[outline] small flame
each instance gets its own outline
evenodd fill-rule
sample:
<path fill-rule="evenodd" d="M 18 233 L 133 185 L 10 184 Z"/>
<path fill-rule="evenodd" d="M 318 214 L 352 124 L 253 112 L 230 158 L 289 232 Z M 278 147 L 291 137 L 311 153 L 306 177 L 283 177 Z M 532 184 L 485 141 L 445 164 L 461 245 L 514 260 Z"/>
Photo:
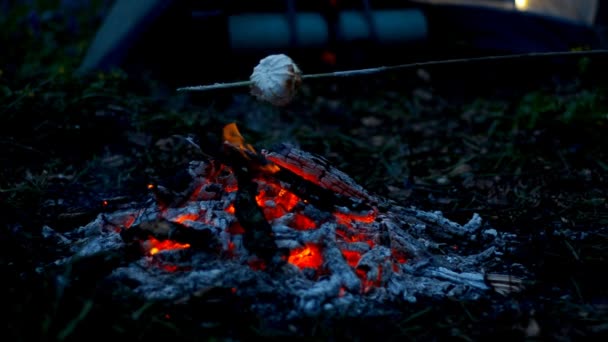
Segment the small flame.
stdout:
<path fill-rule="evenodd" d="M 247 153 L 248 152 L 254 155 L 257 155 L 257 151 L 250 144 L 246 144 L 244 138 L 240 133 L 236 124 L 237 123 L 231 123 L 224 126 L 223 131 L 223 138 L 226 143 L 230 144 L 236 148 L 242 155 L 245 159 L 250 160 L 250 158 Z M 274 173 L 280 170 L 279 167 L 272 163 L 268 163 L 267 165 L 260 166 L 260 169 L 267 172 Z"/>
<path fill-rule="evenodd" d="M 249 144 L 245 144 L 245 141 L 243 137 L 240 133 L 235 123 L 231 123 L 224 126 L 223 131 L 223 139 L 228 142 L 232 144 L 241 150 L 247 150 L 251 152 L 256 153 L 255 149 Z"/>
<path fill-rule="evenodd" d="M 364 293 L 366 293 L 373 287 L 377 287 L 382 285 L 382 277 L 383 269 L 381 265 L 378 265 L 378 271 L 376 279 L 368 279 L 367 277 L 367 273 L 365 270 L 361 269 L 356 269 L 356 271 L 355 272 L 362 282 L 362 289 Z"/>
<path fill-rule="evenodd" d="M 292 249 L 289 256 L 288 262 L 302 269 L 307 268 L 312 268 L 317 269 L 322 265 L 323 261 L 320 249 L 317 245 L 308 243 L 303 247 Z"/>
<path fill-rule="evenodd" d="M 149 254 L 154 255 L 162 251 L 169 250 L 185 249 L 190 247 L 190 244 L 184 244 L 178 243 L 174 241 L 168 240 L 160 241 L 153 237 L 150 237 L 148 241 L 150 245 Z"/>
<path fill-rule="evenodd" d="M 234 215 L 235 213 L 235 208 L 234 204 L 231 203 L 225 210 L 227 213 Z"/>

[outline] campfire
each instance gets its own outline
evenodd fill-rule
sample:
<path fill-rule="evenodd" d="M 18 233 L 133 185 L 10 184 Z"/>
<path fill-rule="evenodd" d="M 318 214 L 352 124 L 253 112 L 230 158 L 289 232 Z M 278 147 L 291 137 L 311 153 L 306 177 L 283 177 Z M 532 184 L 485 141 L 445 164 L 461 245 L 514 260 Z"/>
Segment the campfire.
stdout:
<path fill-rule="evenodd" d="M 125 261 L 109 274 L 109 280 L 129 283 L 134 292 L 148 299 L 183 301 L 206 289 L 218 287 L 230 289 L 233 295 L 254 299 L 254 310 L 278 319 L 329 312 L 361 315 L 377 304 L 412 302 L 424 297 L 474 299 L 485 295 L 494 288 L 487 280 L 487 270 L 499 270 L 507 236 L 485 225 L 478 214 L 462 225 L 443 217 L 440 212 L 429 212 L 391 202 L 369 192 L 323 158 L 284 144 L 272 149 L 258 151 L 244 140 L 234 123 L 224 127 L 223 153 L 219 156 L 189 163 L 190 186 L 185 192 L 175 193 L 156 185 L 150 185 L 151 195 L 148 203 L 100 215 L 92 222 L 69 233 L 61 234 L 45 226 L 46 236 L 52 241 L 69 247 L 70 255 L 58 260 L 57 264 L 111 250 L 125 253 Z"/>

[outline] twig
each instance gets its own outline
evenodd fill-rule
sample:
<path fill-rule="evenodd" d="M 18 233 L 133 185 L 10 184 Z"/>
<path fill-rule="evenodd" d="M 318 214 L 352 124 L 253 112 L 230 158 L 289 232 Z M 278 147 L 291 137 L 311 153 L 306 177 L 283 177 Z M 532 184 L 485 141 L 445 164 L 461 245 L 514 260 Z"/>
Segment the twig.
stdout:
<path fill-rule="evenodd" d="M 558 57 L 584 56 L 599 55 L 608 55 L 608 50 L 591 50 L 587 51 L 573 51 L 551 52 L 503 55 L 467 58 L 450 59 L 444 60 L 410 63 L 391 66 L 384 66 L 372 68 L 361 69 L 302 75 L 302 79 L 312 79 L 336 77 L 346 77 L 373 74 L 396 70 L 403 70 L 407 69 L 441 65 L 459 64 L 492 61 L 498 61 L 513 60 L 523 58 Z M 253 83 L 250 81 L 237 81 L 239 82 L 221 83 L 217 83 L 209 85 L 182 87 L 177 89 L 177 91 L 204 91 L 220 89 L 249 86 Z"/>

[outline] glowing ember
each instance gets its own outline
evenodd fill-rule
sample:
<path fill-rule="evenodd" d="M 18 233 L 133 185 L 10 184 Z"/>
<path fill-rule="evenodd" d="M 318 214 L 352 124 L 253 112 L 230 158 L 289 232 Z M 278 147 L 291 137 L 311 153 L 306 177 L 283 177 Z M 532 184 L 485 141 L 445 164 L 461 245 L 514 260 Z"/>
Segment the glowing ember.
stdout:
<path fill-rule="evenodd" d="M 293 224 L 292 222 L 293 226 L 292 228 L 299 230 L 309 230 L 317 228 L 316 224 L 313 220 L 306 216 L 302 214 L 298 213 L 296 213 L 294 217 Z"/>
<path fill-rule="evenodd" d="M 381 286 L 382 282 L 382 274 L 383 270 L 381 265 L 379 265 L 378 268 L 378 273 L 376 279 L 368 279 L 367 276 L 367 272 L 361 269 L 356 269 L 356 273 L 359 278 L 361 279 L 362 283 L 362 289 L 364 293 L 366 293 L 373 287 Z"/>
<path fill-rule="evenodd" d="M 227 232 L 233 235 L 240 235 L 245 233 L 245 231 L 239 222 L 234 222 L 227 228 Z"/>
<path fill-rule="evenodd" d="M 394 249 L 391 251 L 392 257 L 393 255 L 394 260 L 401 264 L 407 262 L 407 258 L 405 254 L 401 251 L 395 250 Z"/>
<path fill-rule="evenodd" d="M 199 217 L 198 215 L 190 213 L 186 213 L 188 214 L 183 214 L 174 219 L 174 222 L 180 223 L 180 224 L 184 222 L 185 221 L 196 221 Z"/>
<path fill-rule="evenodd" d="M 355 242 L 363 242 L 367 243 L 370 247 L 372 249 L 375 245 L 374 241 L 369 238 L 366 234 L 360 233 L 356 234 L 351 232 L 346 232 L 342 230 L 338 229 L 336 231 L 336 235 L 346 242 L 354 243 Z"/>
<path fill-rule="evenodd" d="M 263 188 L 256 197 L 257 204 L 262 208 L 266 219 L 268 220 L 272 220 L 280 217 L 291 211 L 297 204 L 300 200 L 296 195 L 274 184 L 265 182 L 262 184 Z"/>
<path fill-rule="evenodd" d="M 148 241 L 149 245 L 149 254 L 154 255 L 162 251 L 169 250 L 185 249 L 190 247 L 190 244 L 184 244 L 178 243 L 174 241 L 168 240 L 160 241 L 154 238 L 155 237 L 150 237 Z"/>
<path fill-rule="evenodd" d="M 266 269 L 266 265 L 263 260 L 257 259 L 255 259 L 248 262 L 248 263 L 251 269 L 258 271 L 262 271 Z"/>
<path fill-rule="evenodd" d="M 322 255 L 320 250 L 318 246 L 314 244 L 307 244 L 303 247 L 291 250 L 288 262 L 302 269 L 307 268 L 312 268 L 317 269 L 322 265 L 323 261 Z"/>
<path fill-rule="evenodd" d="M 366 215 L 348 214 L 339 212 L 335 212 L 334 215 L 339 223 L 348 226 L 354 221 L 370 224 L 373 223 L 376 217 L 376 213 L 372 212 Z"/>
<path fill-rule="evenodd" d="M 353 268 L 357 266 L 361 258 L 361 253 L 356 251 L 347 250 L 343 250 L 342 253 L 345 259 L 349 265 Z"/>
<path fill-rule="evenodd" d="M 481 218 L 476 215 L 465 226 L 449 221 L 439 213 L 401 207 L 369 194 L 346 175 L 333 168 L 326 160 L 286 145 L 277 151 L 261 151 L 259 155 L 241 136 L 233 123 L 224 130 L 225 143 L 222 158 L 190 162 L 187 171 L 191 178 L 189 186 L 183 190 L 153 186 L 150 196 L 157 195 L 156 202 L 130 208 L 123 207 L 115 213 L 104 213 L 89 224 L 62 235 L 45 226 L 42 234 L 55 244 L 68 245 L 75 257 L 87 257 L 103 251 L 118 250 L 140 244 L 141 259 L 122 263 L 112 274 L 112 279 L 134 285 L 148 299 L 180 300 L 195 297 L 207 290 L 221 287 L 246 299 L 265 300 L 255 314 L 282 316 L 318 314 L 327 308 L 363 313 L 373 304 L 390 300 L 415 302 L 419 296 L 433 298 L 444 296 L 470 298 L 490 289 L 480 268 L 492 263 L 507 244 L 495 230 L 482 230 Z M 469 245 L 475 249 L 475 256 L 463 256 L 450 246 L 466 249 Z M 280 171 L 272 174 L 260 168 L 271 164 Z M 476 242 L 456 246 L 459 237 Z M 372 294 L 364 301 L 359 300 L 359 295 Z M 289 308 L 289 313 L 275 309 L 281 307 Z"/>
<path fill-rule="evenodd" d="M 320 185 L 320 182 L 318 178 L 314 175 L 306 172 L 297 166 L 291 164 L 285 163 L 279 159 L 272 156 L 267 156 L 267 159 L 280 166 L 281 167 L 290 171 L 306 180 L 318 185 Z"/>
<path fill-rule="evenodd" d="M 280 189 L 280 190 L 277 196 L 276 200 L 278 204 L 285 208 L 286 211 L 291 211 L 299 201 L 298 197 L 292 193 L 284 189 Z"/>

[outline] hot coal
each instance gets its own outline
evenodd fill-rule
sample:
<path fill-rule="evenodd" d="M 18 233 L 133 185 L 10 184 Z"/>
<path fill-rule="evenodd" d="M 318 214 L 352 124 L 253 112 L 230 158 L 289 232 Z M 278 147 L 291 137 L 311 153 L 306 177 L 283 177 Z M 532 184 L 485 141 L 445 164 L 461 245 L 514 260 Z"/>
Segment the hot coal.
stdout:
<path fill-rule="evenodd" d="M 230 288 L 234 295 L 252 301 L 254 311 L 275 319 L 295 318 L 322 312 L 344 315 L 364 315 L 378 312 L 385 304 L 417 301 L 421 298 L 454 298 L 473 300 L 489 294 L 493 289 L 486 281 L 486 272 L 499 267 L 508 236 L 485 225 L 477 213 L 463 226 L 444 217 L 440 212 L 430 212 L 408 207 L 374 196 L 322 159 L 286 145 L 275 151 L 265 151 L 264 156 L 276 169 L 256 172 L 244 165 L 229 166 L 216 160 L 192 161 L 187 171 L 192 181 L 187 191 L 177 195 L 180 199 L 153 196 L 140 207 L 99 215 L 94 221 L 69 233 L 61 234 L 46 226 L 45 234 L 51 242 L 67 247 L 70 252 L 55 264 L 110 251 L 131 251 L 135 245 L 140 256 L 112 270 L 107 280 L 129 285 L 135 293 L 151 300 L 185 301 L 208 288 Z"/>

